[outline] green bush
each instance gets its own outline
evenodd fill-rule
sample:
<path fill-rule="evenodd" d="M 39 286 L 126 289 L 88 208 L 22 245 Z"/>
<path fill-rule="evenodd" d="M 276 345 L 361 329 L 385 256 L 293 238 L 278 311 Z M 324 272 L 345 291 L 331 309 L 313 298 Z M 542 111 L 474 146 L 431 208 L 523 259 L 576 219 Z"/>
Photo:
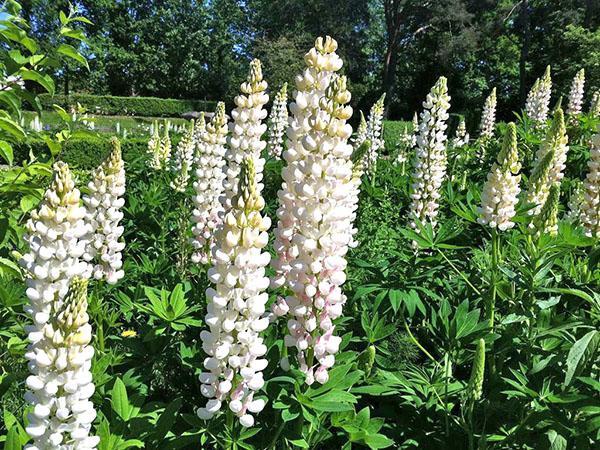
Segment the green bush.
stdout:
<path fill-rule="evenodd" d="M 385 143 L 386 154 L 392 154 L 394 150 L 400 139 L 401 134 L 402 134 L 407 126 L 409 130 L 412 130 L 412 122 L 402 121 L 383 121 L 383 136 Z"/>
<path fill-rule="evenodd" d="M 109 115 L 129 115 L 153 117 L 168 117 L 177 116 L 190 111 L 213 111 L 216 105 L 215 101 L 171 99 L 167 99 L 151 97 L 132 97 L 102 96 L 85 94 L 55 95 L 43 94 L 38 97 L 44 110 L 51 110 L 54 103 L 68 110 L 79 103 L 92 114 Z"/>

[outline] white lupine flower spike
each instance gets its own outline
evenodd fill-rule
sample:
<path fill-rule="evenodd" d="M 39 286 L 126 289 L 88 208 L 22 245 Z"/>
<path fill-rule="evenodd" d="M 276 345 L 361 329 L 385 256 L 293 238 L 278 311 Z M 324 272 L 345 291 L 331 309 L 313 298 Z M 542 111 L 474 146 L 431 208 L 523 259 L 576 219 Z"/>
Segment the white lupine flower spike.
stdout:
<path fill-rule="evenodd" d="M 548 117 L 550 101 L 552 89 L 551 69 L 548 65 L 542 78 L 537 79 L 529 93 L 526 102 L 526 114 L 533 122 L 535 127 L 540 128 L 544 127 Z"/>
<path fill-rule="evenodd" d="M 213 255 L 213 266 L 207 273 L 214 287 L 206 290 L 208 303 L 206 319 L 209 329 L 201 332 L 202 346 L 208 356 L 204 361 L 205 372 L 200 375 L 201 393 L 209 399 L 204 407 L 198 408 L 197 415 L 203 419 L 211 419 L 225 404 L 238 417 L 242 426 L 249 427 L 254 424 L 254 416 L 264 408 L 265 401 L 254 396 L 264 386 L 263 372 L 268 363 L 264 357 L 267 350 L 260 333 L 269 326 L 269 318 L 264 314 L 268 296 L 265 290 L 270 285 L 264 271 L 270 260 L 270 253 L 263 251 L 268 242 L 268 230 L 271 224 L 269 217 L 260 215 L 265 203 L 258 190 L 253 159 L 248 156 L 240 165 L 240 181 L 230 209 L 225 216 L 223 225 L 216 233 Z"/>
<path fill-rule="evenodd" d="M 462 147 L 468 144 L 470 138 L 469 134 L 466 129 L 466 124 L 464 118 L 461 119 L 457 127 L 455 136 L 452 142 L 453 147 L 458 148 Z"/>
<path fill-rule="evenodd" d="M 440 77 L 431 90 L 423 104 L 424 110 L 421 114 L 419 134 L 417 138 L 417 144 L 416 155 L 412 177 L 411 195 L 412 201 L 410 207 L 411 227 L 417 229 L 417 220 L 423 222 L 429 221 L 434 228 L 437 224 L 437 219 L 441 187 L 446 177 L 447 159 L 446 149 L 448 110 L 450 106 L 450 97 L 448 93 L 446 77 Z"/>
<path fill-rule="evenodd" d="M 487 98 L 483 109 L 481 122 L 480 127 L 480 136 L 483 138 L 489 138 L 493 137 L 495 128 L 496 118 L 496 109 L 497 105 L 496 88 L 494 87 L 490 94 Z"/>
<path fill-rule="evenodd" d="M 581 206 L 581 212 L 580 221 L 583 226 L 587 236 L 600 239 L 600 128 L 592 139 L 590 154 L 590 158 L 588 162 L 588 172 L 584 184 L 584 193 L 583 202 Z"/>
<path fill-rule="evenodd" d="M 147 152 L 150 158 L 149 164 L 152 169 L 157 170 L 161 169 L 160 150 L 161 141 L 159 127 L 157 120 L 152 124 L 151 137 L 148 143 L 148 148 Z"/>
<path fill-rule="evenodd" d="M 268 128 L 263 120 L 267 117 L 267 112 L 264 106 L 268 101 L 268 95 L 266 94 L 267 84 L 263 79 L 261 63 L 257 58 L 251 62 L 247 81 L 241 84 L 241 94 L 235 97 L 236 108 L 232 112 L 233 122 L 229 124 L 228 148 L 225 154 L 226 164 L 226 177 L 224 181 L 224 197 L 222 201 L 225 213 L 229 210 L 233 198 L 237 195 L 238 181 L 241 165 L 246 157 L 252 157 L 255 165 L 257 187 L 260 193 L 263 187 L 262 180 L 265 161 L 261 156 L 261 152 L 266 148 L 266 142 L 261 138 Z"/>
<path fill-rule="evenodd" d="M 519 172 L 521 167 L 518 157 L 516 126 L 511 121 L 508 125 L 502 149 L 488 176 L 481 195 L 481 206 L 478 211 L 480 215 L 479 223 L 504 231 L 515 226 L 512 220 L 516 213 L 515 208 L 518 201 L 520 176 Z"/>
<path fill-rule="evenodd" d="M 227 119 L 225 115 L 225 106 L 223 102 L 219 102 L 211 121 L 206 126 L 206 130 L 201 136 L 201 142 L 197 157 L 194 186 L 195 194 L 193 198 L 194 208 L 192 215 L 194 237 L 192 243 L 195 250 L 192 256 L 192 261 L 196 263 L 208 264 L 210 260 L 211 249 L 213 245 L 213 234 L 222 221 L 222 215 L 223 207 L 220 201 L 223 191 L 223 182 L 225 175 L 223 168 L 225 164 L 225 147 L 227 131 Z"/>
<path fill-rule="evenodd" d="M 379 154 L 383 149 L 385 145 L 382 136 L 385 92 L 372 107 L 370 111 L 364 140 L 369 140 L 370 144 L 368 152 L 365 154 L 364 167 L 365 171 L 371 176 L 376 170 L 376 165 Z"/>
<path fill-rule="evenodd" d="M 179 192 L 185 192 L 190 178 L 190 172 L 192 167 L 194 156 L 195 146 L 195 142 L 194 138 L 195 134 L 195 126 L 193 122 L 191 124 L 177 146 L 171 169 L 176 175 L 175 179 L 169 184 L 173 189 Z"/>
<path fill-rule="evenodd" d="M 122 251 L 126 245 L 120 240 L 125 229 L 119 224 L 123 217 L 124 196 L 126 179 L 124 165 L 121 155 L 121 147 L 118 139 L 114 136 L 111 140 L 112 151 L 107 158 L 94 172 L 91 180 L 88 185 L 90 195 L 84 196 L 83 200 L 87 210 L 86 219 L 91 229 L 88 246 L 84 258 L 93 265 L 93 277 L 99 280 L 104 279 L 110 284 L 114 284 L 125 275 L 122 266 Z"/>
<path fill-rule="evenodd" d="M 285 131 L 288 125 L 288 117 L 289 119 L 287 101 L 288 97 L 287 88 L 287 83 L 284 83 L 282 87 L 276 95 L 273 104 L 269 118 L 269 134 L 268 147 L 270 156 L 274 158 L 281 158 L 283 147 Z"/>
<path fill-rule="evenodd" d="M 326 383 L 329 377 L 328 370 L 334 365 L 341 338 L 336 336 L 333 321 L 341 316 L 346 299 L 341 287 L 345 280 L 346 254 L 352 240 L 353 194 L 356 184 L 351 157 L 353 149 L 348 142 L 353 130 L 347 122 L 353 111 L 347 104 L 351 97 L 346 87 L 346 78 L 330 73 L 341 69 L 342 62 L 335 53 L 337 45 L 333 38 L 317 39 L 316 45 L 305 57 L 308 67 L 303 76 L 297 78 L 296 101 L 290 106 L 294 116 L 289 130 L 290 144 L 284 155 L 288 165 L 284 171 L 285 182 L 279 195 L 283 202 L 294 202 L 279 217 L 277 236 L 289 229 L 287 224 L 291 224 L 289 246 L 276 246 L 279 258 L 274 267 L 280 271 L 282 263 L 289 264 L 289 271 L 284 272 L 284 280 L 291 294 L 276 303 L 272 311 L 280 317 L 289 313 L 288 332 L 284 340 L 286 346 L 296 349 L 300 369 L 305 375 L 306 384 Z M 324 95 L 315 88 L 326 87 L 316 82 L 306 84 L 309 80 L 321 80 L 329 82 Z M 301 139 L 293 139 L 299 132 L 303 133 Z"/>
<path fill-rule="evenodd" d="M 585 72 L 583 68 L 578 71 L 572 82 L 571 87 L 569 94 L 569 98 L 567 112 L 566 110 L 568 116 L 575 117 L 581 114 L 584 94 L 585 76 Z"/>

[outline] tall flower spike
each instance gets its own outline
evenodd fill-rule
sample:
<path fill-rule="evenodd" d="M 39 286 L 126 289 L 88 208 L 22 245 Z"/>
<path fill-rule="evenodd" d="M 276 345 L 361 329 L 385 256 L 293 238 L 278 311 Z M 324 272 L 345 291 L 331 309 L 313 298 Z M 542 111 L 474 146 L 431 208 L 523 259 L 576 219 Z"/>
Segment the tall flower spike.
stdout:
<path fill-rule="evenodd" d="M 372 107 L 369 114 L 369 118 L 367 123 L 366 136 L 366 140 L 369 140 L 371 144 L 368 151 L 365 155 L 364 163 L 365 171 L 369 174 L 373 174 L 376 169 L 376 165 L 378 156 L 385 144 L 382 138 L 385 92 Z"/>
<path fill-rule="evenodd" d="M 573 223 L 579 223 L 583 205 L 584 199 L 584 185 L 580 180 L 576 179 L 572 181 L 572 188 L 569 196 L 568 207 L 568 211 L 565 215 L 566 219 Z"/>
<path fill-rule="evenodd" d="M 518 157 L 516 127 L 511 121 L 508 125 L 502 149 L 488 176 L 481 195 L 481 206 L 478 211 L 480 215 L 479 223 L 504 231 L 515 226 L 512 220 L 516 213 L 515 208 L 518 201 L 520 177 L 519 173 L 521 166 Z"/>
<path fill-rule="evenodd" d="M 592 99 L 590 105 L 590 110 L 589 112 L 591 116 L 596 118 L 600 117 L 600 90 L 596 90 L 593 94 Z"/>
<path fill-rule="evenodd" d="M 149 164 L 152 169 L 158 170 L 162 167 L 161 159 L 161 155 L 160 151 L 161 141 L 158 122 L 154 121 L 152 128 L 152 134 L 148 144 L 147 154 L 149 155 L 150 159 Z"/>
<path fill-rule="evenodd" d="M 223 191 L 223 182 L 225 175 L 222 167 L 226 164 L 224 159 L 227 128 L 227 119 L 225 115 L 225 106 L 223 102 L 219 102 L 211 121 L 206 126 L 206 132 L 201 135 L 202 143 L 200 147 L 195 174 L 196 178 L 193 184 L 195 192 L 193 199 L 195 208 L 192 215 L 194 237 L 192 241 L 195 250 L 192 256 L 192 262 L 206 264 L 210 262 L 211 249 L 213 245 L 213 234 L 222 221 L 221 215 L 223 207 L 220 201 Z"/>
<path fill-rule="evenodd" d="M 242 94 L 235 97 L 236 108 L 232 112 L 233 122 L 229 124 L 228 148 L 225 155 L 226 161 L 226 177 L 224 181 L 224 196 L 222 202 L 226 213 L 229 209 L 233 198 L 237 195 L 238 179 L 242 162 L 246 157 L 252 157 L 255 164 L 257 189 L 261 192 L 263 188 L 262 180 L 265 160 L 261 156 L 261 152 L 266 148 L 266 142 L 261 139 L 262 135 L 266 132 L 267 126 L 263 122 L 268 114 L 264 106 L 268 101 L 268 96 L 265 92 L 268 84 L 263 79 L 262 70 L 260 60 L 254 59 L 250 65 L 250 71 L 246 82 L 242 83 L 240 87 Z"/>
<path fill-rule="evenodd" d="M 200 156 L 203 152 L 204 144 L 203 136 L 206 132 L 206 126 L 205 113 L 201 112 L 199 117 L 196 121 L 194 129 L 194 150 L 193 163 L 196 164 L 198 163 Z"/>
<path fill-rule="evenodd" d="M 493 137 L 495 128 L 497 100 L 496 95 L 496 88 L 494 87 L 490 94 L 487 98 L 483 109 L 481 122 L 480 127 L 481 138 L 489 138 Z"/>
<path fill-rule="evenodd" d="M 268 350 L 260 334 L 269 326 L 269 318 L 265 316 L 265 306 L 269 297 L 265 291 L 270 283 L 264 271 L 270 260 L 270 253 L 262 251 L 269 241 L 267 231 L 272 223 L 268 216 L 260 216 L 265 204 L 257 185 L 253 157 L 247 157 L 241 164 L 240 180 L 236 195 L 232 200 L 232 206 L 226 216 L 222 227 L 217 231 L 213 253 L 213 266 L 207 273 L 215 288 L 207 288 L 206 294 L 208 301 L 206 320 L 210 330 L 201 332 L 202 346 L 208 356 L 204 361 L 205 372 L 200 375 L 201 393 L 209 399 L 205 406 L 197 410 L 198 417 L 210 420 L 226 401 L 230 410 L 236 415 L 243 426 L 250 427 L 255 423 L 251 413 L 259 413 L 265 407 L 265 400 L 253 398 L 264 385 L 263 372 L 268 363 L 264 356 Z"/>
<path fill-rule="evenodd" d="M 171 169 L 176 175 L 175 179 L 169 184 L 173 189 L 179 192 L 185 192 L 190 176 L 190 171 L 193 163 L 195 147 L 195 142 L 194 138 L 195 132 L 195 124 L 192 122 L 177 146 Z"/>
<path fill-rule="evenodd" d="M 287 91 L 287 83 L 284 83 L 282 87 L 276 95 L 269 117 L 269 133 L 268 147 L 270 156 L 274 158 L 280 158 L 283 150 L 283 144 L 284 134 L 288 124 L 288 111 L 287 100 L 288 96 Z"/>
<path fill-rule="evenodd" d="M 481 398 L 483 391 L 483 386 L 485 371 L 485 341 L 481 338 L 478 342 L 474 357 L 471 373 L 466 392 L 467 400 L 470 401 L 476 401 Z"/>
<path fill-rule="evenodd" d="M 447 159 L 446 150 L 446 132 L 450 97 L 448 93 L 446 77 L 440 77 L 431 90 L 423 104 L 424 110 L 421 114 L 419 134 L 417 138 L 417 144 L 416 155 L 412 177 L 411 196 L 412 200 L 410 208 L 411 227 L 417 229 L 417 220 L 422 222 L 429 221 L 434 228 L 437 223 L 437 219 L 441 186 L 446 176 Z"/>
<path fill-rule="evenodd" d="M 556 235 L 558 231 L 558 211 L 560 191 L 560 183 L 555 183 L 550 187 L 548 195 L 544 204 L 539 214 L 534 218 L 532 230 L 536 237 L 538 237 L 542 234 L 546 233 L 552 236 Z"/>
<path fill-rule="evenodd" d="M 297 255 L 297 243 L 293 241 L 297 231 L 295 211 L 299 208 L 304 206 L 300 198 L 303 194 L 300 190 L 308 174 L 305 160 L 309 159 L 310 155 L 304 148 L 305 138 L 311 146 L 315 144 L 307 134 L 312 131 L 313 124 L 309 120 L 315 121 L 319 112 L 319 103 L 331 81 L 333 73 L 342 67 L 342 61 L 335 51 L 337 47 L 336 41 L 329 37 L 317 39 L 313 48 L 304 57 L 306 67 L 301 75 L 296 76 L 295 82 L 296 86 L 295 99 L 290 105 L 291 118 L 290 123 L 286 131 L 287 141 L 286 150 L 282 153 L 286 164 L 282 171 L 283 184 L 278 193 L 279 204 L 276 215 L 278 220 L 275 232 L 274 248 L 277 255 L 273 263 L 276 274 L 272 281 L 274 287 L 283 285 L 291 268 L 290 263 Z"/>
<path fill-rule="evenodd" d="M 552 88 L 551 71 L 550 66 L 547 66 L 546 70 L 542 78 L 537 79 L 528 95 L 526 103 L 526 114 L 533 122 L 535 126 L 539 128 L 545 126 L 548 116 L 551 93 Z"/>
<path fill-rule="evenodd" d="M 590 154 L 590 158 L 588 162 L 588 172 L 584 184 L 584 199 L 582 205 L 582 211 L 580 220 L 588 237 L 600 238 L 600 128 L 592 139 Z"/>
<path fill-rule="evenodd" d="M 528 214 L 537 216 L 546 200 L 550 186 L 556 183 L 560 183 L 564 175 L 564 171 L 569 148 L 563 112 L 561 108 L 557 108 L 555 112 L 551 125 L 547 132 L 544 140 L 536 153 L 536 158 L 533 171 L 529 181 L 529 187 L 526 199 L 527 202 L 536 205 L 533 209 L 529 210 Z M 552 153 L 551 157 L 547 156 Z"/>
<path fill-rule="evenodd" d="M 118 139 L 114 136 L 111 140 L 112 151 L 107 158 L 94 172 L 88 186 L 90 194 L 82 198 L 87 209 L 86 218 L 91 230 L 89 237 L 90 242 L 84 255 L 85 259 L 93 264 L 93 275 L 97 280 L 106 279 L 109 284 L 114 284 L 125 275 L 122 269 L 122 251 L 126 245 L 120 240 L 125 228 L 119 224 L 123 217 L 122 208 L 125 202 L 124 198 L 126 182 L 124 164 L 121 155 L 121 147 Z"/>
<path fill-rule="evenodd" d="M 457 127 L 455 137 L 452 142 L 453 147 L 458 148 L 462 147 L 468 144 L 470 137 L 466 129 L 466 124 L 464 118 L 461 117 L 461 119 Z"/>
<path fill-rule="evenodd" d="M 352 241 L 355 202 L 354 197 L 356 187 L 351 157 L 353 148 L 348 142 L 353 130 L 346 122 L 351 116 L 353 110 L 347 105 L 351 96 L 346 87 L 346 78 L 334 75 L 316 110 L 308 117 L 309 131 L 297 145 L 287 148 L 297 152 L 289 167 L 296 169 L 284 178 L 296 195 L 296 207 L 290 209 L 295 227 L 290 250 L 290 271 L 287 275 L 287 283 L 290 293 L 284 300 L 280 299 L 274 308 L 275 315 L 283 315 L 289 313 L 288 332 L 284 339 L 285 345 L 296 349 L 300 369 L 305 375 L 305 382 L 310 385 L 315 381 L 322 384 L 327 382 L 329 369 L 334 365 L 341 338 L 334 335 L 335 329 L 333 321 L 341 316 L 346 297 L 342 291 L 342 286 L 346 279 L 345 270 L 347 264 L 345 256 Z M 290 175 L 298 177 L 295 181 Z"/>
<path fill-rule="evenodd" d="M 419 126 L 418 115 L 415 111 L 413 116 L 412 123 L 412 147 L 415 147 L 417 144 L 417 138 L 419 134 Z"/>
<path fill-rule="evenodd" d="M 165 127 L 163 136 L 160 141 L 159 154 L 160 168 L 166 167 L 166 164 L 170 161 L 171 155 L 172 146 L 170 137 L 169 132 L 172 124 L 168 121 Z"/>
<path fill-rule="evenodd" d="M 360 111 L 360 120 L 358 128 L 357 128 L 355 137 L 353 141 L 353 146 L 356 151 L 359 147 L 363 144 L 367 138 L 367 128 L 368 126 L 367 121 L 362 111 Z"/>
<path fill-rule="evenodd" d="M 585 76 L 585 72 L 583 68 L 578 71 L 573 80 L 572 83 L 569 95 L 569 100 L 568 104 L 567 113 L 570 116 L 577 116 L 581 113 L 584 93 Z"/>

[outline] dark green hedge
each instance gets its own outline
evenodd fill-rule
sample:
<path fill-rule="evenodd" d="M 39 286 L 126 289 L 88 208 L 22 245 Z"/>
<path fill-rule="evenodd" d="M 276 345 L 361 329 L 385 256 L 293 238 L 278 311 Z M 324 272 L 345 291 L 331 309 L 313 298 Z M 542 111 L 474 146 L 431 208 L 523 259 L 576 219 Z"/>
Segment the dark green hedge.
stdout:
<path fill-rule="evenodd" d="M 215 101 L 168 99 L 149 97 L 127 97 L 91 95 L 85 94 L 57 95 L 41 94 L 39 98 L 43 109 L 51 110 L 53 104 L 57 104 L 67 110 L 79 104 L 85 107 L 91 114 L 110 115 L 125 115 L 155 117 L 174 117 L 190 111 L 213 111 L 216 105 Z"/>

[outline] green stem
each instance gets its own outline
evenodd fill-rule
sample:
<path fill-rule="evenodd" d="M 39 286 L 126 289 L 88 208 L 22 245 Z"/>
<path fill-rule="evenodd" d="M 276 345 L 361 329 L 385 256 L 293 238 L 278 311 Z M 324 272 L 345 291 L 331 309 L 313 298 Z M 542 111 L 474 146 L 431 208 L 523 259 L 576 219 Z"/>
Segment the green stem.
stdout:
<path fill-rule="evenodd" d="M 473 404 L 471 401 L 470 404 L 468 412 L 468 419 L 469 425 L 468 423 L 469 444 L 469 450 L 474 450 L 474 436 L 473 415 Z"/>
<path fill-rule="evenodd" d="M 459 275 L 476 294 L 481 295 L 481 293 L 468 279 L 453 263 L 449 260 L 439 248 L 435 248 L 440 254 L 453 269 Z"/>
<path fill-rule="evenodd" d="M 285 425 L 285 421 L 281 421 L 281 422 L 276 431 L 272 440 L 267 448 L 275 450 L 276 449 L 276 445 L 280 435 Z"/>
<path fill-rule="evenodd" d="M 402 314 L 402 318 L 404 326 L 410 338 L 417 347 L 433 362 L 439 367 L 439 364 L 435 358 L 421 345 L 412 333 L 403 315 Z"/>

